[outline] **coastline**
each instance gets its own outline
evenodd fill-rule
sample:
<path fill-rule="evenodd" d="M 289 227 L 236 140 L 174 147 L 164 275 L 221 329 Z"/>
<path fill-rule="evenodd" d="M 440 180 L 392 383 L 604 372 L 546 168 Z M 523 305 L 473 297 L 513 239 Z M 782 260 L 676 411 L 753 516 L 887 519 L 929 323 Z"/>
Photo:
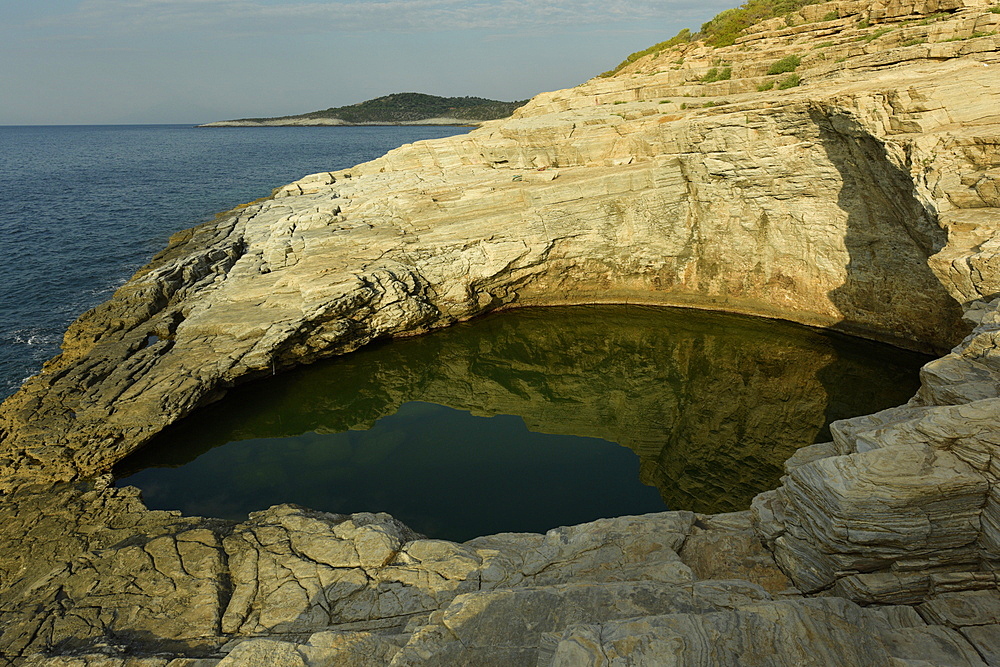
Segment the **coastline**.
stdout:
<path fill-rule="evenodd" d="M 136 654 L 180 660 L 207 657 L 220 667 L 262 664 L 595 664 L 611 657 L 647 664 L 982 664 L 996 661 L 1000 631 L 1000 281 L 1000 17 L 983 1 L 958 2 L 941 17 L 911 4 L 826 3 L 762 23 L 719 51 L 697 42 L 632 62 L 617 75 L 535 97 L 517 116 L 460 136 L 408 145 L 353 168 L 312 174 L 180 235 L 109 301 L 72 324 L 60 355 L 0 408 L 1 521 L 8 538 L 0 542 L 0 648 L 18 658 L 59 653 L 108 657 L 106 664 L 122 667 Z M 107 470 L 159 431 L 242 382 L 353 350 L 374 340 L 413 335 L 485 313 L 526 304 L 563 303 L 598 295 L 772 312 L 792 321 L 818 319 L 952 350 L 923 367 L 919 392 L 907 404 L 832 424 L 832 441 L 801 448 L 786 461 L 779 488 L 759 494 L 747 511 L 709 515 L 683 510 L 597 521 L 536 534 L 504 533 L 457 543 L 425 539 L 386 514 L 335 515 L 280 504 L 238 523 L 146 510 L 134 488 L 114 489 Z M 793 86 L 767 73 L 777 59 L 804 52 Z"/>
<path fill-rule="evenodd" d="M 453 118 L 431 118 L 414 121 L 382 122 L 369 122 L 355 123 L 333 118 L 299 119 L 287 119 L 278 118 L 258 121 L 246 120 L 218 121 L 194 126 L 200 128 L 233 127 L 336 127 L 367 126 L 446 126 L 479 127 L 486 121 L 475 121 Z"/>

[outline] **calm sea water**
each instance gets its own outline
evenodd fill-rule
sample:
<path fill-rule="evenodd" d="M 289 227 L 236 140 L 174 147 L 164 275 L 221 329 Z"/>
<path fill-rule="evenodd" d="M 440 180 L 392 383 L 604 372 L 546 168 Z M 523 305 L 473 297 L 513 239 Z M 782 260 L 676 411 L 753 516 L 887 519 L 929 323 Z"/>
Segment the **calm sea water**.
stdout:
<path fill-rule="evenodd" d="M 906 402 L 918 387 L 917 370 L 927 357 L 879 344 L 781 322 L 690 310 L 629 306 L 584 306 L 526 309 L 488 316 L 420 337 L 386 343 L 236 388 L 229 396 L 179 422 L 117 467 L 118 484 L 139 486 L 151 508 L 181 510 L 187 514 L 242 519 L 248 512 L 287 502 L 336 513 L 386 511 L 428 536 L 458 540 L 499 532 L 537 532 L 600 518 L 674 509 L 716 512 L 746 509 L 754 495 L 777 484 L 785 460 L 799 447 L 830 439 L 829 422 Z"/>
<path fill-rule="evenodd" d="M 345 168 L 373 159 L 404 143 L 467 132 L 464 127 L 249 128 L 201 128 L 157 125 L 149 126 L 76 126 L 0 127 L 0 400 L 14 391 L 26 377 L 36 372 L 45 360 L 56 354 L 66 326 L 85 310 L 101 302 L 165 244 L 170 234 L 210 218 L 216 213 L 268 194 L 272 189 L 310 173 Z"/>

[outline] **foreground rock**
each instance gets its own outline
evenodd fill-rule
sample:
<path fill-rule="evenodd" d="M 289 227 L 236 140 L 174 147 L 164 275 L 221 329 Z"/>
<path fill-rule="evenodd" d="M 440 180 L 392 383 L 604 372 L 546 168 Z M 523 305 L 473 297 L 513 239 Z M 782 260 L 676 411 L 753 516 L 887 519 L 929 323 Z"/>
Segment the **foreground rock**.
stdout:
<path fill-rule="evenodd" d="M 604 520 L 542 534 L 503 534 L 459 544 L 421 538 L 385 514 L 331 515 L 289 506 L 274 507 L 237 526 L 143 511 L 128 491 L 100 488 L 87 491 L 67 487 L 26 497 L 23 504 L 57 500 L 68 510 L 51 513 L 49 522 L 86 522 L 93 535 L 87 553 L 66 553 L 65 543 L 36 541 L 20 585 L 6 594 L 7 604 L 21 611 L 2 613 L 6 656 L 33 655 L 28 665 L 245 665 L 474 664 L 478 665 L 597 664 L 616 659 L 672 664 L 733 664 L 806 664 L 895 664 L 892 658 L 929 660 L 933 664 L 983 664 L 976 647 L 990 648 L 1000 610 L 997 592 L 951 593 L 917 608 L 885 606 L 864 609 L 841 598 L 802 599 L 752 533 L 747 512 L 709 517 L 679 512 Z M 78 516 L 74 501 L 115 513 Z M 77 657 L 44 657 L 35 651 L 54 650 Z M 107 545 L 129 532 L 132 537 Z"/>
<path fill-rule="evenodd" d="M 513 118 L 459 137 L 407 146 L 352 170 L 310 176 L 179 236 L 109 302 L 85 315 L 66 334 L 63 353 L 0 408 L 0 526 L 0 652 L 11 663 L 60 665 L 416 664 L 713 664 L 999 664 L 1000 476 L 997 230 L 1000 225 L 1000 56 L 995 32 L 1000 18 L 979 2 L 828 4 L 804 8 L 792 26 L 768 21 L 725 50 L 690 45 L 636 62 L 614 77 L 538 97 Z M 618 301 L 688 305 L 774 316 L 952 352 L 924 368 L 921 390 L 908 405 L 835 424 L 833 441 L 797 451 L 779 488 L 756 498 L 751 512 L 710 516 L 681 512 L 613 519 L 537 535 L 497 535 L 459 544 L 423 539 L 386 515 L 336 516 L 280 505 L 238 524 L 146 511 L 132 492 L 111 488 L 101 474 L 164 427 L 240 382 L 357 348 L 376 338 L 416 334 L 494 309 L 526 305 Z M 801 87 L 756 92 L 776 80 L 767 67 L 790 53 L 801 54 Z M 715 59 L 732 61 L 730 80 L 702 82 Z"/>

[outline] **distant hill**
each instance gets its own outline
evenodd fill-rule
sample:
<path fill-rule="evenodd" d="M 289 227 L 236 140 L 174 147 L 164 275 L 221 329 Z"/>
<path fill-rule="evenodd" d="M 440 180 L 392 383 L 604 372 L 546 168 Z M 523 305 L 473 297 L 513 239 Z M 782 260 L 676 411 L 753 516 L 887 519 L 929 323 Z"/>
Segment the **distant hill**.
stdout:
<path fill-rule="evenodd" d="M 200 127 L 226 127 L 308 125 L 395 125 L 428 124 L 475 124 L 480 122 L 508 117 L 528 100 L 506 102 L 476 97 L 442 97 L 419 93 L 396 93 L 351 105 L 291 116 L 268 118 L 250 118 L 215 122 L 206 124 Z"/>

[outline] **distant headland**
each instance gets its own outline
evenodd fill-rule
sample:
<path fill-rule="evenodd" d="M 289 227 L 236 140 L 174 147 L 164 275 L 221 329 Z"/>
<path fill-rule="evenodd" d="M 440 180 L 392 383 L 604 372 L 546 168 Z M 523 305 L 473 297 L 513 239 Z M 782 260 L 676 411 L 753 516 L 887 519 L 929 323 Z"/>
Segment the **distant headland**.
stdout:
<path fill-rule="evenodd" d="M 476 97 L 442 97 L 419 93 L 397 93 L 346 106 L 334 108 L 298 115 L 267 118 L 251 118 L 211 122 L 197 127 L 319 126 L 390 125 L 475 125 L 485 121 L 506 118 L 528 100 L 506 102 Z"/>

